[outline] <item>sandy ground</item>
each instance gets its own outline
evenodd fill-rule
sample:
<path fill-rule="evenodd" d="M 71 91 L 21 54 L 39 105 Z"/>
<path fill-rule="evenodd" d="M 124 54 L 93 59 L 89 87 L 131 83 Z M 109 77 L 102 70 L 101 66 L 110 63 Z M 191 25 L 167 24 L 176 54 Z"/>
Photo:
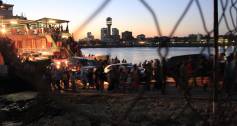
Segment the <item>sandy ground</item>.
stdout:
<path fill-rule="evenodd" d="M 182 96 L 175 93 L 170 89 L 167 95 L 162 95 L 158 92 L 132 93 L 127 94 L 119 93 L 99 93 L 92 90 L 82 91 L 78 93 L 72 93 L 68 92 L 61 94 L 56 94 L 50 99 L 41 98 L 35 99 L 35 93 L 19 94 L 1 97 L 1 104 L 0 117 L 1 121 L 0 121 L 3 126 L 73 126 L 147 126 L 168 125 L 166 126 L 175 125 L 195 125 L 199 126 L 212 124 L 221 125 L 232 125 L 237 123 L 237 104 L 234 100 L 233 102 L 224 101 L 225 104 L 220 103 L 221 107 L 217 109 L 215 122 L 213 121 L 212 106 L 212 102 L 210 102 L 209 98 L 204 95 L 195 95 L 188 105 L 187 102 Z M 5 97 L 9 101 L 3 100 Z M 23 96 L 25 97 L 18 97 Z"/>

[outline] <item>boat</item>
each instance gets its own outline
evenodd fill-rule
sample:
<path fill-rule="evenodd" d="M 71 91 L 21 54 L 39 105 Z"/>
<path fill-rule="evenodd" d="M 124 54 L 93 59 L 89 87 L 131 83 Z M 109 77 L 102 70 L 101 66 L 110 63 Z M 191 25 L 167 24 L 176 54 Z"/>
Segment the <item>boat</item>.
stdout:
<path fill-rule="evenodd" d="M 11 39 L 14 44 L 16 49 L 17 49 L 17 55 L 21 56 L 23 54 L 28 52 L 33 53 L 41 53 L 41 54 L 46 56 L 50 56 L 54 55 L 55 52 L 59 52 L 63 49 L 60 48 L 63 47 L 63 42 L 67 40 L 71 35 L 69 32 L 68 24 L 69 26 L 69 21 L 60 19 L 57 19 L 45 17 L 35 20 L 30 20 L 23 16 L 25 15 L 18 16 L 18 15 L 13 16 L 13 9 L 14 5 L 5 3 L 0 0 L 0 37 L 8 38 Z M 65 51 L 68 52 L 70 51 Z"/>

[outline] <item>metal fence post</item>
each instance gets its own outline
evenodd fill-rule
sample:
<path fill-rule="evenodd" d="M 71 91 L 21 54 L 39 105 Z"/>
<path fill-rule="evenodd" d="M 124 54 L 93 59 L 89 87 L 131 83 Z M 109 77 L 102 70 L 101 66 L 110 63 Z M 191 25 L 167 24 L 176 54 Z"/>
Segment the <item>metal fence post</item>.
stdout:
<path fill-rule="evenodd" d="M 218 97 L 217 96 L 217 87 L 218 83 L 217 79 L 218 65 L 218 57 L 219 53 L 218 46 L 219 30 L 218 15 L 218 0 L 214 0 L 214 48 L 215 52 L 214 56 L 215 54 L 214 61 L 214 66 L 213 64 L 214 71 L 213 76 L 214 84 L 213 89 L 214 87 L 213 94 L 213 114 L 215 114 L 216 110 L 216 105 Z"/>

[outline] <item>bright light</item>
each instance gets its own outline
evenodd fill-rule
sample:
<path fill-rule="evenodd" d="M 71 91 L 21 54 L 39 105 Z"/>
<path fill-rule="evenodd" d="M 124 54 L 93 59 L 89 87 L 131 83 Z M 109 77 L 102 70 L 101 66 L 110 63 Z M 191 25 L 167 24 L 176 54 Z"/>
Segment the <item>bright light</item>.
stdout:
<path fill-rule="evenodd" d="M 34 58 L 33 57 L 29 57 L 30 62 L 31 61 L 34 61 Z"/>
<path fill-rule="evenodd" d="M 54 24 L 57 22 L 54 20 L 49 20 L 49 23 Z"/>
<path fill-rule="evenodd" d="M 6 29 L 4 28 L 2 28 L 1 31 L 1 33 L 5 34 L 6 33 Z"/>
<path fill-rule="evenodd" d="M 145 44 L 145 42 L 144 41 L 140 41 L 139 44 Z"/>
<path fill-rule="evenodd" d="M 61 64 L 61 62 L 55 62 L 57 63 L 55 64 L 60 66 Z"/>
<path fill-rule="evenodd" d="M 68 67 L 69 62 L 67 61 L 65 61 L 66 68 L 67 67 Z"/>
<path fill-rule="evenodd" d="M 67 39 L 70 37 L 66 35 L 62 35 L 62 38 Z"/>
<path fill-rule="evenodd" d="M 13 20 L 9 22 L 13 25 L 15 25 L 19 23 L 15 20 Z"/>
<path fill-rule="evenodd" d="M 104 74 L 105 72 L 106 74 L 110 72 L 110 70 L 107 66 L 104 70 Z"/>
<path fill-rule="evenodd" d="M 67 39 L 71 36 L 70 33 L 62 33 L 62 38 Z"/>
<path fill-rule="evenodd" d="M 108 82 L 104 82 L 104 85 L 107 86 L 110 84 Z"/>
<path fill-rule="evenodd" d="M 52 52 L 44 51 L 39 52 L 43 55 L 50 56 L 54 54 Z"/>
<path fill-rule="evenodd" d="M 60 65 L 56 65 L 56 69 L 60 69 Z"/>
<path fill-rule="evenodd" d="M 61 67 L 61 62 L 56 61 L 55 63 L 56 69 L 60 69 Z"/>

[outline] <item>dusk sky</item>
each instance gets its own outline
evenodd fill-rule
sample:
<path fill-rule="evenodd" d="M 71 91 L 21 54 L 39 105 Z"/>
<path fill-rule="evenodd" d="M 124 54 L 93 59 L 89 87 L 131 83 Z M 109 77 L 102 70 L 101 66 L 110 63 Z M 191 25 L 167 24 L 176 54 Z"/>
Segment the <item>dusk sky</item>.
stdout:
<path fill-rule="evenodd" d="M 156 36 L 157 34 L 154 23 L 152 19 L 150 14 L 140 2 L 139 0 L 112 0 L 112 2 L 91 22 L 82 30 L 76 34 L 73 34 L 78 38 L 82 38 L 86 37 L 86 32 L 92 32 L 96 38 L 100 38 L 100 30 L 102 27 L 106 27 L 105 21 L 106 17 L 113 17 L 113 23 L 112 27 L 120 28 L 120 33 L 126 30 L 133 31 L 133 35 L 135 36 L 142 33 L 149 37 Z M 44 17 L 49 17 L 63 19 L 71 21 L 70 24 L 70 29 L 72 33 L 76 31 L 80 25 L 82 25 L 84 22 L 103 1 L 104 0 L 5 0 L 4 2 L 15 4 L 14 13 L 19 15 L 23 12 L 29 19 L 38 19 Z M 175 22 L 176 22 L 183 11 L 189 0 L 146 0 L 152 7 L 155 10 L 159 20 L 163 34 L 164 35 L 168 35 L 174 26 Z M 192 33 L 202 33 L 204 32 L 203 28 L 201 24 L 201 19 L 198 12 L 196 4 L 193 4 L 189 12 L 177 31 L 175 35 L 178 36 L 183 36 Z M 202 5 L 204 14 L 207 21 L 208 27 L 210 29 L 212 28 L 213 0 L 200 0 Z"/>

